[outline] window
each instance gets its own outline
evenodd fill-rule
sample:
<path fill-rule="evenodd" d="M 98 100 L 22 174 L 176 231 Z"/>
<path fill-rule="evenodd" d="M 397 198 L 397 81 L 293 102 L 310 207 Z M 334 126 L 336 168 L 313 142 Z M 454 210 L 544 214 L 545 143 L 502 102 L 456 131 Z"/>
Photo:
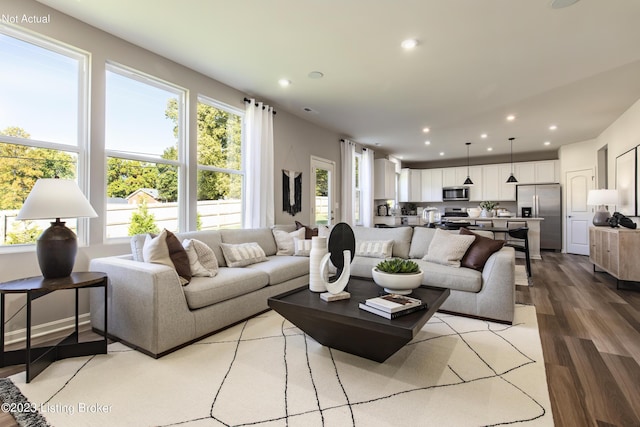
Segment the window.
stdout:
<path fill-rule="evenodd" d="M 354 204 L 354 223 L 357 225 L 362 225 L 362 218 L 361 214 L 362 210 L 361 185 L 361 175 L 362 153 L 355 153 L 353 160 L 354 164 L 353 165 L 353 182 L 354 192 L 353 196 Z"/>
<path fill-rule="evenodd" d="M 243 191 L 245 179 L 242 154 L 242 125 L 243 113 L 228 106 L 223 105 L 205 97 L 200 97 L 197 108 L 198 116 L 197 157 L 198 164 L 197 207 L 197 229 L 242 228 Z"/>
<path fill-rule="evenodd" d="M 39 234 L 49 226 L 49 221 L 19 221 L 14 219 L 37 179 L 56 177 L 74 179 L 85 177 L 84 171 L 87 136 L 87 83 L 86 70 L 88 59 L 86 54 L 22 32 L 16 29 L 0 26 L 0 55 L 2 62 L 0 69 L 0 154 L 0 246 L 34 243 Z M 66 219 L 67 225 L 76 231 L 82 242 L 86 243 L 84 229 L 78 229 L 77 219 Z M 80 188 L 86 188 L 86 179 L 78 179 Z"/>
<path fill-rule="evenodd" d="M 331 161 L 312 156 L 311 159 L 311 194 L 313 194 L 311 212 L 311 220 L 312 224 L 329 226 L 333 224 L 333 210 L 334 184 L 333 184 L 335 164 Z"/>
<path fill-rule="evenodd" d="M 182 192 L 184 168 L 183 133 L 185 91 L 149 76 L 108 63 L 106 74 L 105 146 L 107 158 L 106 187 L 107 201 L 106 224 L 106 238 L 114 238 L 149 232 L 156 232 L 165 228 L 172 231 L 183 229 L 184 210 L 179 203 Z"/>

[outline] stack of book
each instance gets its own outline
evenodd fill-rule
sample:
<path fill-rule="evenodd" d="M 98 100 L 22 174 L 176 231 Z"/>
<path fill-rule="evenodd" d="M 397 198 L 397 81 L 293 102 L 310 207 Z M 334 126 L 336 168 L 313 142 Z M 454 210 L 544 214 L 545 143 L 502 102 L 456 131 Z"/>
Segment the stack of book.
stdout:
<path fill-rule="evenodd" d="M 390 319 L 394 319 L 398 317 L 419 311 L 427 308 L 427 304 L 418 299 L 396 294 L 388 294 L 373 298 L 370 298 L 359 304 L 360 309 L 362 309 L 377 315 Z"/>

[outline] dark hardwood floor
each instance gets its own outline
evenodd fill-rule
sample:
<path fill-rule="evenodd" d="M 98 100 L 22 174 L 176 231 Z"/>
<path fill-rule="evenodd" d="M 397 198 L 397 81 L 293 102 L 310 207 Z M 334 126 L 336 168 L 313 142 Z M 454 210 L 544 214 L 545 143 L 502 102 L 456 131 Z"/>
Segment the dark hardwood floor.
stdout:
<path fill-rule="evenodd" d="M 548 252 L 543 252 L 544 261 L 533 261 L 533 287 L 517 286 L 517 302 L 536 305 L 541 340 L 543 349 L 553 415 L 556 426 L 640 426 L 640 284 L 623 284 L 628 290 L 616 290 L 616 280 L 605 273 L 594 273 L 592 265 L 586 256 L 570 255 Z M 0 413 L 0 427 L 17 425 L 10 414 Z M 21 371 L 23 366 L 0 368 L 0 376 L 5 377 Z"/>

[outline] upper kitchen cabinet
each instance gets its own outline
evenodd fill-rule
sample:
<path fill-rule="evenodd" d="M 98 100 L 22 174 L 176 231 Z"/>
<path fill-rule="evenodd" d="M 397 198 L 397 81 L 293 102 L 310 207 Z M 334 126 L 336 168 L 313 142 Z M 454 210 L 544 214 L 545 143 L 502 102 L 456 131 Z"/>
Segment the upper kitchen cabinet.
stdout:
<path fill-rule="evenodd" d="M 421 171 L 421 191 L 422 195 L 421 202 L 442 202 L 443 174 L 443 169 L 425 169 Z"/>
<path fill-rule="evenodd" d="M 399 189 L 398 202 L 422 202 L 422 193 L 421 189 L 422 183 L 422 177 L 421 170 L 411 169 L 402 169 L 400 175 Z"/>
<path fill-rule="evenodd" d="M 374 162 L 374 199 L 385 200 L 391 200 L 396 198 L 396 164 L 386 159 L 376 159 Z"/>
<path fill-rule="evenodd" d="M 469 176 L 473 183 L 474 184 L 469 186 L 469 201 L 480 201 L 484 200 L 483 195 L 483 188 L 482 184 L 483 180 L 482 175 L 483 166 L 473 166 L 469 168 Z M 466 180 L 466 173 L 465 178 Z"/>
<path fill-rule="evenodd" d="M 454 167 L 452 168 L 446 168 L 442 169 L 443 178 L 442 179 L 442 187 L 455 187 L 462 186 L 466 178 L 467 174 L 467 167 Z"/>
<path fill-rule="evenodd" d="M 514 163 L 514 174 L 518 181 L 518 184 L 534 184 L 555 183 L 559 182 L 559 160 L 549 160 L 547 161 L 524 162 Z"/>
<path fill-rule="evenodd" d="M 507 180 L 511 172 L 511 164 L 496 164 L 494 165 L 486 165 L 482 167 L 482 199 L 490 201 L 516 201 L 516 190 L 515 185 L 506 183 Z"/>

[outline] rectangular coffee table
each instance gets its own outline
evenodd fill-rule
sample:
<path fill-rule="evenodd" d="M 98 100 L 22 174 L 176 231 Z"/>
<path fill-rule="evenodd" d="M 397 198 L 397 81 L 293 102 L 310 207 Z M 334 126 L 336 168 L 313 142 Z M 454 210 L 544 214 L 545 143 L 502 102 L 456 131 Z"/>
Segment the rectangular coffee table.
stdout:
<path fill-rule="evenodd" d="M 411 341 L 451 293 L 449 289 L 422 286 L 409 295 L 428 303 L 427 309 L 393 319 L 387 319 L 358 308 L 358 304 L 369 298 L 381 295 L 384 291 L 370 279 L 352 277 L 346 289 L 351 295 L 351 299 L 328 302 L 321 300 L 319 294 L 309 291 L 308 286 L 302 287 L 268 299 L 268 305 L 274 310 L 321 344 L 333 348 L 379 362 L 383 362 L 402 347 Z"/>

